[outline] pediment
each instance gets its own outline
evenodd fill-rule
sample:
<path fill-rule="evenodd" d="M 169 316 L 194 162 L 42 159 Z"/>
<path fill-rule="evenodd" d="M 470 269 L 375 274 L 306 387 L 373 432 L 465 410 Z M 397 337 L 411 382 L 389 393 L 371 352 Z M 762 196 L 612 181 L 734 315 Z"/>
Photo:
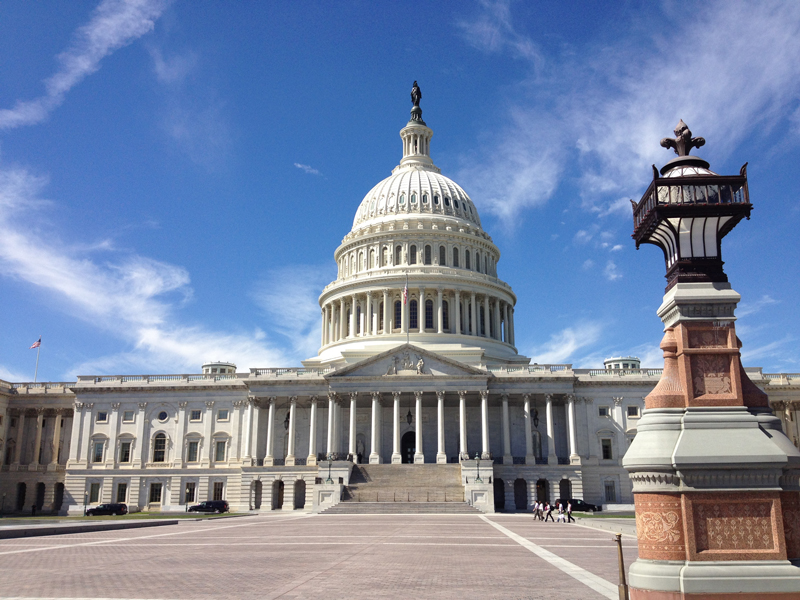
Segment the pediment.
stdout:
<path fill-rule="evenodd" d="M 404 344 L 344 368 L 339 369 L 325 377 L 331 380 L 344 377 L 411 377 L 464 376 L 481 376 L 485 377 L 489 374 L 484 370 L 467 365 L 433 352 L 428 351 L 410 344 Z"/>

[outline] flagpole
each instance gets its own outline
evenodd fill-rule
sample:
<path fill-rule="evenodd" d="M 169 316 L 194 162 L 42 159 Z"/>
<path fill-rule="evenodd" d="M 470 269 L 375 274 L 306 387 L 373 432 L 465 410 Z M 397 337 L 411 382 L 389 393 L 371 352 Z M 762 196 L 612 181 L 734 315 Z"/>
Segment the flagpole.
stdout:
<path fill-rule="evenodd" d="M 36 363 L 34 381 L 32 382 L 36 383 L 38 374 L 38 369 L 39 357 L 41 346 L 40 342 L 39 345 L 37 348 L 37 358 Z M 39 339 L 41 343 L 41 335 L 40 334 L 40 338 Z"/>
<path fill-rule="evenodd" d="M 408 274 L 406 271 L 406 296 L 405 300 L 408 305 L 407 312 L 408 310 L 408 318 L 410 322 L 410 302 L 408 302 Z M 410 328 L 411 327 L 407 326 L 407 345 L 409 344 Z"/>

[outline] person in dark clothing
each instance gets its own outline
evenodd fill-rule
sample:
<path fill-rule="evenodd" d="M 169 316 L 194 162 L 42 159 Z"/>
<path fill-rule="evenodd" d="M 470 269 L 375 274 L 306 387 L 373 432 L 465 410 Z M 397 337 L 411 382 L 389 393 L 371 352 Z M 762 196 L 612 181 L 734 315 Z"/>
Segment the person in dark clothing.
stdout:
<path fill-rule="evenodd" d="M 545 507 L 546 515 L 544 519 L 545 522 L 549 519 L 554 522 L 555 522 L 552 516 L 552 513 L 553 509 L 549 503 L 550 502 L 548 502 Z"/>
<path fill-rule="evenodd" d="M 568 521 L 566 522 L 575 522 L 571 514 L 572 513 L 572 509 L 571 502 L 568 502 L 566 512 L 567 517 Z"/>

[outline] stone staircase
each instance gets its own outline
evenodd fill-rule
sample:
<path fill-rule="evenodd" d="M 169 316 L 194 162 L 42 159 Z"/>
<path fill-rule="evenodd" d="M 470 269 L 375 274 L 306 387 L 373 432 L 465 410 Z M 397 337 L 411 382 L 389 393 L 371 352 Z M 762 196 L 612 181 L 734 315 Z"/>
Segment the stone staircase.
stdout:
<path fill-rule="evenodd" d="M 429 513 L 476 514 L 480 512 L 464 502 L 464 488 L 461 482 L 460 464 L 402 464 L 398 465 L 355 465 L 351 474 L 349 485 L 344 487 L 341 503 L 324 511 L 324 514 L 364 514 L 397 513 L 424 514 Z"/>

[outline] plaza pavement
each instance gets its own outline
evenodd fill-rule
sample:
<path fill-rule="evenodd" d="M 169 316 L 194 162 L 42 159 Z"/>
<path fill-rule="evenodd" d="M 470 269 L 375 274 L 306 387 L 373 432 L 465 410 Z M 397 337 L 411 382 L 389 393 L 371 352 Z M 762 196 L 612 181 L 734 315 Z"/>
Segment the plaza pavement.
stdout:
<path fill-rule="evenodd" d="M 574 525 L 534 522 L 530 515 L 318 515 L 276 513 L 201 523 L 193 521 L 157 528 L 0 540 L 0 598 L 93 598 L 136 599 L 277 598 L 374 599 L 378 598 L 453 599 L 481 598 L 566 600 L 617 598 L 617 554 L 611 533 Z M 637 557 L 635 538 L 622 537 L 626 567 Z"/>

